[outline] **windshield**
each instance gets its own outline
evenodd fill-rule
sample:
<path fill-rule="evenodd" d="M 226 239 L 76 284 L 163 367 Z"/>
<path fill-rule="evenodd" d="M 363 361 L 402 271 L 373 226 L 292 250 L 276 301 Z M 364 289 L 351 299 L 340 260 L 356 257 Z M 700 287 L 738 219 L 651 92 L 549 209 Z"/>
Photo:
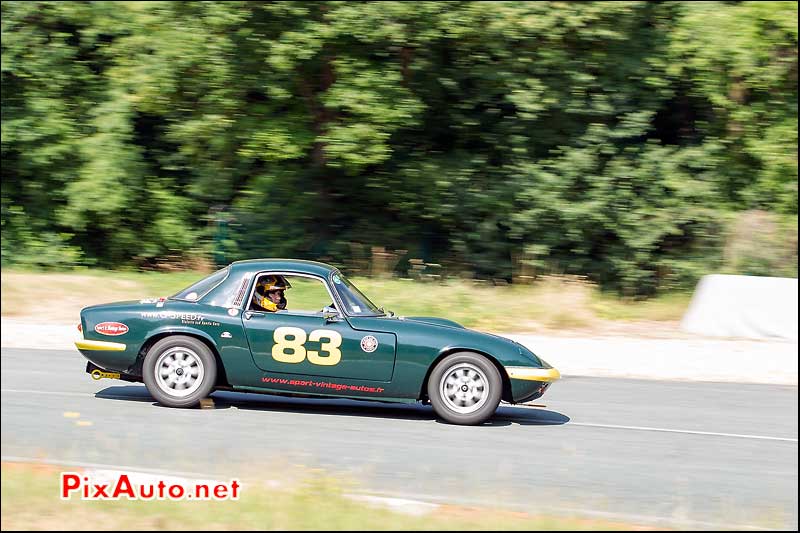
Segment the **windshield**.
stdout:
<path fill-rule="evenodd" d="M 364 295 L 347 279 L 339 273 L 335 273 L 332 277 L 332 281 L 346 308 L 346 314 L 353 316 L 383 316 L 384 312 L 376 306 Z"/>
<path fill-rule="evenodd" d="M 195 301 L 201 298 L 228 276 L 229 268 L 225 267 L 173 295 L 169 298 L 188 301 Z"/>

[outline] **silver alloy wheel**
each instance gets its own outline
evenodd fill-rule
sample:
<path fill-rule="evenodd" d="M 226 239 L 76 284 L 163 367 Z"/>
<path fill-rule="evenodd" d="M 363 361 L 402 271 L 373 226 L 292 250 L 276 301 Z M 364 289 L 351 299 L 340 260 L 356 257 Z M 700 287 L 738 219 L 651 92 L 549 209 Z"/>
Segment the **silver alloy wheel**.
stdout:
<path fill-rule="evenodd" d="M 467 414 L 475 412 L 485 404 L 489 395 L 488 380 L 482 371 L 476 366 L 469 363 L 458 363 L 447 370 L 442 376 L 439 388 L 441 397 L 449 409 L 461 414 Z"/>
<path fill-rule="evenodd" d="M 196 352 L 186 347 L 177 346 L 167 350 L 158 357 L 155 366 L 155 373 L 156 383 L 163 392 L 173 397 L 185 397 L 196 391 L 203 384 L 204 370 L 202 361 Z"/>

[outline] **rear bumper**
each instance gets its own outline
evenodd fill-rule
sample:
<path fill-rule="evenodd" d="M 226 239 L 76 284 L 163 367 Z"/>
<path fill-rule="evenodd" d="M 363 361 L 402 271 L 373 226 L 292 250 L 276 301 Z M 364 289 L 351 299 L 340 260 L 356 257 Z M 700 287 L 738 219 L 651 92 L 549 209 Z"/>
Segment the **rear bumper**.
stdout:
<path fill-rule="evenodd" d="M 105 341 L 90 340 L 82 339 L 83 338 L 75 340 L 75 344 L 78 350 L 82 352 L 85 350 L 92 351 L 125 351 L 127 347 L 125 344 Z"/>
<path fill-rule="evenodd" d="M 124 372 L 129 370 L 136 361 L 136 346 L 122 343 L 97 340 L 93 340 L 85 339 L 81 336 L 74 339 L 74 343 L 79 352 L 87 359 L 96 365 L 101 369 L 116 372 Z"/>

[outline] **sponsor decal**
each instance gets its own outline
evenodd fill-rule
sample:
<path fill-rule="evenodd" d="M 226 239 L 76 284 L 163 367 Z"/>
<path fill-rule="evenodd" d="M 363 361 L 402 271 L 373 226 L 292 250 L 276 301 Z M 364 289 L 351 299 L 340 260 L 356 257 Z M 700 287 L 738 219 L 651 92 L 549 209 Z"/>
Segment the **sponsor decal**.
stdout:
<path fill-rule="evenodd" d="M 130 329 L 125 324 L 116 322 L 103 322 L 96 325 L 94 329 L 98 333 L 105 335 L 112 336 L 116 336 L 125 334 Z"/>
<path fill-rule="evenodd" d="M 141 318 L 152 319 L 166 319 L 180 320 L 183 324 L 187 324 L 209 326 L 219 326 L 220 322 L 213 321 L 206 319 L 205 315 L 198 313 L 182 313 L 171 311 L 156 311 L 152 312 L 141 312 L 140 314 Z"/>
<path fill-rule="evenodd" d="M 232 334 L 226 331 L 221 334 L 221 338 L 229 339 L 232 338 Z"/>
<path fill-rule="evenodd" d="M 180 313 L 172 311 L 160 311 L 156 312 L 142 312 L 140 317 L 144 318 L 177 319 L 191 321 L 201 321 L 205 318 L 203 314 L 197 313 Z"/>
<path fill-rule="evenodd" d="M 239 311 L 240 310 L 233 308 L 231 308 L 227 311 L 230 316 L 237 316 Z"/>
<path fill-rule="evenodd" d="M 371 335 L 367 335 L 361 339 L 361 349 L 365 352 L 370 353 L 375 351 L 378 347 L 378 341 L 375 337 Z"/>
<path fill-rule="evenodd" d="M 166 300 L 166 298 L 164 297 L 160 297 L 158 298 L 149 298 L 140 300 L 141 305 L 142 304 L 151 304 L 155 303 L 157 308 L 163 307 Z"/>
<path fill-rule="evenodd" d="M 324 381 L 302 380 L 269 377 L 269 375 L 261 378 L 262 383 L 269 384 L 274 384 L 307 387 L 315 387 L 321 389 L 330 389 L 338 391 L 348 391 L 374 393 L 381 394 L 386 390 L 381 387 L 374 387 L 359 385 L 355 385 L 339 383 L 333 383 Z"/>

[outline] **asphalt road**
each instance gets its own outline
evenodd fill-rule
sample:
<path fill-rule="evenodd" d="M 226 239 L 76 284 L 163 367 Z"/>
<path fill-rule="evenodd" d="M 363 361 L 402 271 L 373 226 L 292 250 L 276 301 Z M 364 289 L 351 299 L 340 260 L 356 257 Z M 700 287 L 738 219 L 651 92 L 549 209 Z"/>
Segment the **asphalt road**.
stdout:
<path fill-rule="evenodd" d="M 491 422 L 479 427 L 461 427 L 438 422 L 430 407 L 333 400 L 313 400 L 215 392 L 216 409 L 178 410 L 155 405 L 143 385 L 110 380 L 93 381 L 84 371 L 85 360 L 76 352 L 2 348 L 2 455 L 4 460 L 25 458 L 210 475 L 222 479 L 242 475 L 281 482 L 321 469 L 357 490 L 434 502 L 503 507 L 534 513 L 578 515 L 685 528 L 798 528 L 798 388 L 793 386 L 567 377 L 558 382 L 533 406 L 502 406 Z"/>

